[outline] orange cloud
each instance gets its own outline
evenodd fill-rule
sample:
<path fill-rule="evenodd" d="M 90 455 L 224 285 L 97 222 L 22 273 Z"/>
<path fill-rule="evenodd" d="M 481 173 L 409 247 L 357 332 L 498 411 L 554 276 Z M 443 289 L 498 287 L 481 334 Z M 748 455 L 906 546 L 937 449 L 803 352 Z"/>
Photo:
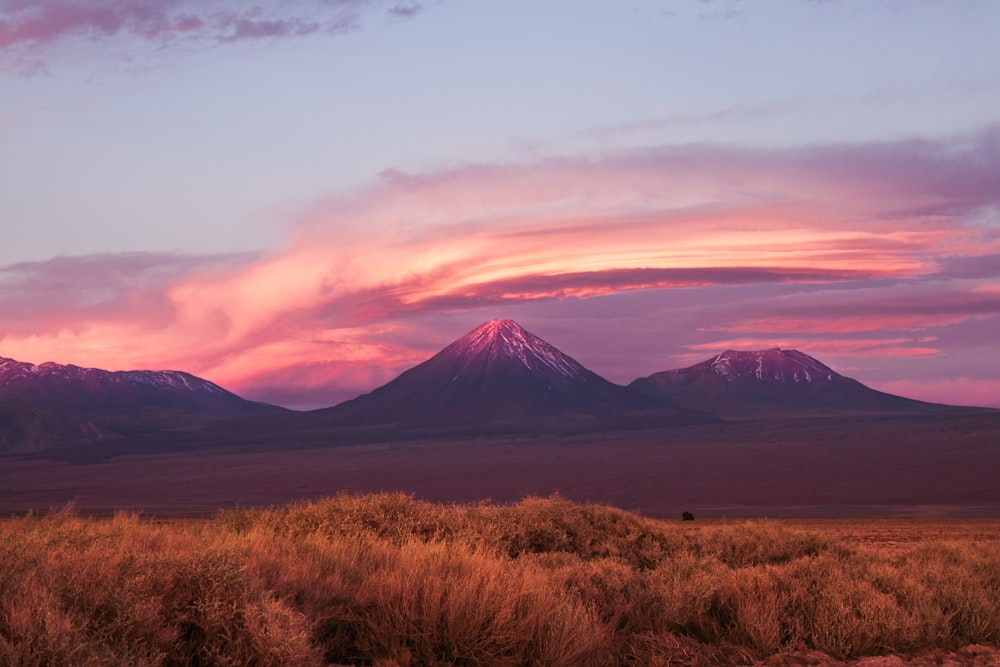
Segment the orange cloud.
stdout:
<path fill-rule="evenodd" d="M 389 172 L 365 191 L 316 203 L 295 220 L 285 246 L 263 257 L 210 263 L 199 271 L 186 266 L 133 292 L 119 287 L 122 271 L 73 298 L 81 303 L 101 293 L 100 307 L 66 304 L 0 336 L 2 353 L 30 361 L 56 360 L 113 368 L 183 368 L 240 390 L 290 380 L 314 388 L 326 383 L 360 384 L 421 360 L 433 349 L 426 336 L 412 336 L 414 314 L 458 311 L 544 300 L 582 298 L 642 290 L 734 285 L 850 283 L 855 289 L 811 293 L 820 302 L 802 312 L 780 299 L 745 307 L 730 321 L 701 321 L 700 329 L 729 331 L 746 338 L 709 343 L 713 348 L 791 346 L 810 351 L 856 356 L 937 354 L 937 348 L 910 338 L 810 340 L 805 334 L 841 334 L 938 326 L 996 314 L 995 284 L 965 284 L 950 291 L 979 290 L 950 307 L 944 298 L 909 295 L 911 308 L 889 307 L 870 299 L 860 311 L 850 301 L 878 280 L 920 285 L 955 275 L 990 275 L 1000 236 L 989 228 L 968 222 L 998 194 L 993 160 L 902 144 L 888 147 L 761 152 L 689 147 L 615 156 L 602 160 L 552 160 L 505 166 L 465 166 L 425 176 Z M 44 309 L 49 282 L 0 287 L 0 307 Z M 956 257 L 980 258 L 960 267 Z M 797 334 L 779 339 L 754 334 Z M 27 296 L 5 298 L 21 288 Z"/>

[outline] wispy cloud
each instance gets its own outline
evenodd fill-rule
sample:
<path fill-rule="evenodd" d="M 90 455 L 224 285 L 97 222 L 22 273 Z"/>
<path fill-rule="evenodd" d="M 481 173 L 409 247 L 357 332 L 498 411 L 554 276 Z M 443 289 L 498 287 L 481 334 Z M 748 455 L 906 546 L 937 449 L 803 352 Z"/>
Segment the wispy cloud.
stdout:
<path fill-rule="evenodd" d="M 986 288 L 978 281 L 943 281 L 936 278 L 875 287 L 859 286 L 850 290 L 831 290 L 766 299 L 757 304 L 756 310 L 765 313 L 717 323 L 711 327 L 716 330 L 766 333 L 851 333 L 877 331 L 919 331 L 963 322 L 971 319 L 1000 317 L 1000 294 Z"/>
<path fill-rule="evenodd" d="M 168 321 L 173 315 L 166 294 L 170 286 L 196 275 L 207 275 L 214 271 L 229 269 L 252 262 L 255 256 L 248 254 L 217 256 L 190 256 L 148 253 L 127 253 L 72 257 L 58 257 L 44 262 L 29 262 L 0 267 L 0 311 L 3 315 L 5 336 L 30 335 L 49 330 L 74 329 L 89 321 L 143 320 L 149 322 Z"/>
<path fill-rule="evenodd" d="M 437 343 L 415 333 L 416 322 L 446 314 L 481 313 L 585 299 L 597 314 L 619 295 L 686 293 L 743 286 L 740 297 L 716 308 L 693 296 L 673 317 L 704 338 L 678 340 L 678 353 L 693 354 L 701 347 L 789 345 L 846 357 L 931 356 L 948 351 L 924 329 L 998 317 L 995 260 L 1000 254 L 1000 228 L 982 222 L 982 212 L 1000 206 L 1000 152 L 995 131 L 951 143 L 911 142 L 769 151 L 683 146 L 616 154 L 599 159 L 551 159 L 528 163 L 463 165 L 423 175 L 389 171 L 365 190 L 315 203 L 294 224 L 284 247 L 262 257 L 202 258 L 115 256 L 64 259 L 0 269 L 0 315 L 17 324 L 0 333 L 1 353 L 29 361 L 56 360 L 91 365 L 181 367 L 259 397 L 367 389 L 430 354 Z"/>
<path fill-rule="evenodd" d="M 45 60 L 50 49 L 72 41 L 96 42 L 118 40 L 124 43 L 152 43 L 160 47 L 191 43 L 229 43 L 241 41 L 301 37 L 318 33 L 341 33 L 359 28 L 361 21 L 361 10 L 368 3 L 364 0 L 314 0 L 293 5 L 271 2 L 251 5 L 225 0 L 194 2 L 190 0 L 90 0 L 83 2 L 68 0 L 0 0 L 0 55 L 14 53 L 13 61 L 26 76 L 46 72 Z M 417 13 L 419 6 L 414 4 L 411 16 Z"/>
<path fill-rule="evenodd" d="M 711 111 L 699 113 L 684 113 L 678 112 L 656 116 L 651 116 L 628 122 L 594 127 L 583 132 L 586 136 L 601 139 L 630 138 L 650 134 L 667 129 L 683 129 L 725 123 L 732 123 L 771 116 L 785 112 L 797 105 L 790 102 L 751 106 L 740 106 L 732 105 Z"/>
<path fill-rule="evenodd" d="M 403 18 L 412 18 L 418 15 L 423 9 L 423 5 L 419 3 L 411 3 L 407 4 L 398 4 L 393 6 L 388 9 L 388 13 L 395 16 Z"/>
<path fill-rule="evenodd" d="M 948 278 L 995 278 L 1000 277 L 1000 254 L 991 254 L 968 257 L 950 257 L 943 261 L 940 276 Z"/>
<path fill-rule="evenodd" d="M 746 337 L 742 338 L 718 340 L 707 343 L 693 344 L 685 346 L 689 350 L 712 354 L 730 349 L 743 350 L 755 350 L 775 348 L 796 349 L 806 352 L 820 352 L 827 355 L 832 354 L 840 356 L 865 357 L 913 357 L 933 355 L 939 353 L 939 349 L 928 345 L 934 339 L 916 338 L 876 338 L 854 339 L 831 339 Z M 704 358 L 703 354 L 698 356 L 698 361 Z"/>
<path fill-rule="evenodd" d="M 321 24 L 315 21 L 298 18 L 284 19 L 263 19 L 242 15 L 228 15 L 218 22 L 220 26 L 226 26 L 218 37 L 221 41 L 230 42 L 268 38 L 274 38 L 309 35 L 318 32 L 322 29 Z M 348 23 L 345 29 L 352 27 L 354 23 Z"/>
<path fill-rule="evenodd" d="M 22 43 L 41 45 L 72 35 L 94 38 L 108 37 L 123 32 L 139 34 L 145 37 L 155 37 L 171 31 L 185 30 L 203 27 L 204 23 L 200 20 L 194 26 L 182 17 L 177 21 L 171 19 L 171 10 L 179 4 L 177 0 L 165 0 L 161 2 L 96 2 L 83 4 L 59 0 L 41 0 L 37 2 L 27 2 L 23 0 L 7 0 L 0 4 L 0 50 Z"/>

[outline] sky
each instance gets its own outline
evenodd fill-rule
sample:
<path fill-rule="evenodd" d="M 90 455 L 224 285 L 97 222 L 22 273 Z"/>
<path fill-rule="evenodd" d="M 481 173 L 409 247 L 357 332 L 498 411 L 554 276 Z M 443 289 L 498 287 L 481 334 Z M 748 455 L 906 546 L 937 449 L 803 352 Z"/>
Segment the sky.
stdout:
<path fill-rule="evenodd" d="M 332 405 L 379 386 L 490 318 L 512 318 L 593 370 L 617 383 L 701 361 L 727 349 L 797 348 L 874 388 L 925 400 L 1000 407 L 1000 40 L 1000 3 L 989 0 L 582 0 L 572 3 L 518 0 L 261 0 L 0 0 L 0 356 L 36 363 L 48 361 L 109 369 L 176 369 L 205 377 L 247 397 L 302 409 Z"/>

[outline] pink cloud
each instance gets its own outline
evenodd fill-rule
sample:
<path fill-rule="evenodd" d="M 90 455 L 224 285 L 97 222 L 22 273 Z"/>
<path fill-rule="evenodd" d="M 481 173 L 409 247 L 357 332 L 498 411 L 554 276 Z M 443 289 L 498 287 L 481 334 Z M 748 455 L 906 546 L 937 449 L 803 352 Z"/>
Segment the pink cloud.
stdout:
<path fill-rule="evenodd" d="M 814 334 L 821 333 L 837 333 L 844 334 L 875 331 L 916 331 L 956 324 L 974 319 L 1000 317 L 1000 293 L 977 281 L 963 280 L 943 280 L 936 276 L 923 280 L 876 287 L 860 287 L 850 290 L 835 290 L 776 298 L 764 302 L 749 316 L 742 312 L 727 321 L 718 321 L 708 329 L 735 332 Z M 760 316 L 760 310 L 767 312 L 765 316 Z"/>
<path fill-rule="evenodd" d="M 745 350 L 755 350 L 775 348 L 795 349 L 821 357 L 838 356 L 861 357 L 918 357 L 938 354 L 941 350 L 925 345 L 934 339 L 892 338 L 846 339 L 780 338 L 768 338 L 746 337 L 686 345 L 687 349 L 714 354 L 728 349 Z"/>
<path fill-rule="evenodd" d="M 695 267 L 691 268 L 658 268 L 612 269 L 590 272 L 527 275 L 468 285 L 459 292 L 426 298 L 415 305 L 421 309 L 450 310 L 543 300 L 592 297 L 639 290 L 703 287 L 713 285 L 771 283 L 822 283 L 880 277 L 879 273 L 848 270 L 830 270 L 799 268 L 716 267 Z M 399 301 L 383 303 L 383 309 L 399 309 L 405 307 Z"/>
<path fill-rule="evenodd" d="M 248 254 L 217 256 L 187 256 L 149 253 L 127 253 L 76 257 L 59 257 L 43 262 L 30 262 L 0 267 L 0 311 L 3 315 L 3 332 L 8 335 L 28 334 L 48 330 L 78 327 L 88 321 L 141 320 L 150 324 L 169 321 L 174 314 L 165 293 L 171 286 L 194 275 L 250 263 L 255 258 Z"/>
<path fill-rule="evenodd" d="M 63 41 L 82 38 L 94 40 L 126 38 L 163 44 L 180 38 L 226 42 L 306 36 L 317 32 L 340 33 L 357 28 L 360 20 L 356 10 L 363 3 L 357 0 L 314 1 L 299 9 L 303 14 L 290 13 L 286 6 L 276 3 L 248 6 L 226 0 L 195 2 L 188 0 L 91 0 L 85 3 L 66 0 L 0 0 L 0 52 L 17 48 L 25 48 L 38 52 Z"/>
<path fill-rule="evenodd" d="M 6 319 L 23 312 L 19 325 L 0 333 L 0 353 L 29 361 L 55 360 L 95 366 L 184 368 L 242 391 L 285 391 L 288 395 L 368 386 L 432 354 L 441 337 L 419 333 L 419 319 L 442 313 L 476 313 L 528 304 L 584 300 L 598 313 L 614 297 L 641 292 L 692 293 L 718 286 L 754 286 L 741 300 L 717 306 L 697 299 L 676 314 L 704 339 L 725 330 L 728 340 L 704 343 L 713 348 L 784 346 L 844 357 L 933 356 L 943 343 L 901 332 L 998 316 L 1000 305 L 989 281 L 1000 245 L 996 228 L 973 223 L 984 207 L 1000 205 L 1000 152 L 992 132 L 955 146 L 924 142 L 779 151 L 751 151 L 693 146 L 619 154 L 597 160 L 557 159 L 511 165 L 468 165 L 425 175 L 390 171 L 365 190 L 315 203 L 295 222 L 286 246 L 262 257 L 236 261 L 163 259 L 161 264 L 119 256 L 64 259 L 36 266 L 0 268 L 0 309 Z M 685 340 L 684 354 L 702 350 L 701 341 Z M 857 339 L 857 333 L 887 330 L 894 334 Z"/>
<path fill-rule="evenodd" d="M 178 4 L 178 0 L 165 0 L 161 2 L 93 2 L 84 4 L 58 0 L 42 0 L 35 2 L 14 0 L 0 3 L 0 50 L 21 43 L 44 44 L 72 35 L 95 37 L 110 37 L 122 31 L 149 36 L 157 36 L 171 29 L 169 10 Z M 180 25 L 190 29 L 189 19 Z"/>
<path fill-rule="evenodd" d="M 971 406 L 1000 408 L 1000 380 L 963 377 L 939 378 L 923 380 L 904 379 L 879 382 L 875 388 L 887 392 L 906 396 L 926 401 L 950 404 L 958 404 Z"/>

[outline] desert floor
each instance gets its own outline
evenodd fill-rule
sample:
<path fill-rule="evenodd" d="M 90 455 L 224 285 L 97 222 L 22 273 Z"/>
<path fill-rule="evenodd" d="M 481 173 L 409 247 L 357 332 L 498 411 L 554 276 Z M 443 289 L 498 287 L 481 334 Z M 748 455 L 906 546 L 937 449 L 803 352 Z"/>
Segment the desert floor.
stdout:
<path fill-rule="evenodd" d="M 123 508 L 157 516 L 207 516 L 224 507 L 269 505 L 345 492 L 401 491 L 436 502 L 515 501 L 529 495 L 559 494 L 574 501 L 608 504 L 650 516 L 675 517 L 688 510 L 698 517 L 1000 517 L 1000 417 L 989 415 L 981 418 L 947 419 L 911 418 L 816 419 L 736 423 L 606 434 L 490 438 L 326 446 L 278 442 L 250 449 L 236 445 L 205 450 L 126 455 L 95 463 L 77 464 L 46 458 L 0 457 L 0 514 L 42 511 L 72 503 L 81 513 L 102 514 Z"/>

